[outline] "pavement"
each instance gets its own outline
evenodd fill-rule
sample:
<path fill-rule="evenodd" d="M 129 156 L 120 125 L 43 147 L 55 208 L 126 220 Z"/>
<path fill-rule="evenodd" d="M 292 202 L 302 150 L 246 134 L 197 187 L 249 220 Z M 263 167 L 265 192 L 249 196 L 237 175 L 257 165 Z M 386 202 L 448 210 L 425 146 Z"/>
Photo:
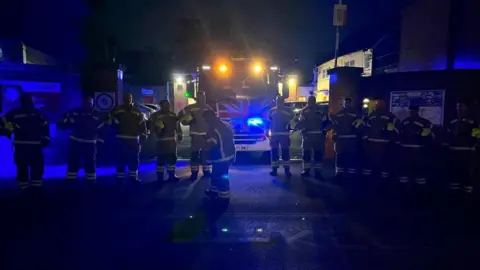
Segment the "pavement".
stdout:
<path fill-rule="evenodd" d="M 342 182 L 321 182 L 311 179 L 271 177 L 267 165 L 234 165 L 231 170 L 231 199 L 227 209 L 203 203 L 203 192 L 209 180 L 189 181 L 186 163 L 181 161 L 178 175 L 185 180 L 158 189 L 155 184 L 154 163 L 143 163 L 139 174 L 145 182 L 140 186 L 132 184 L 117 185 L 113 178 L 114 168 L 99 168 L 99 184 L 94 188 L 88 188 L 81 180 L 73 187 L 67 187 L 60 177 L 65 168 L 47 167 L 45 187 L 42 193 L 17 194 L 12 180 L 2 179 L 0 235 L 0 269 L 207 269 L 434 269 L 480 269 L 477 260 L 480 250 L 476 210 L 467 208 L 463 202 L 452 203 L 444 196 L 403 196 L 401 192 L 367 189 L 358 178 Z M 332 170 L 327 165 L 323 172 L 327 179 L 332 179 Z M 294 175 L 299 175 L 301 166 L 297 163 L 292 168 Z"/>

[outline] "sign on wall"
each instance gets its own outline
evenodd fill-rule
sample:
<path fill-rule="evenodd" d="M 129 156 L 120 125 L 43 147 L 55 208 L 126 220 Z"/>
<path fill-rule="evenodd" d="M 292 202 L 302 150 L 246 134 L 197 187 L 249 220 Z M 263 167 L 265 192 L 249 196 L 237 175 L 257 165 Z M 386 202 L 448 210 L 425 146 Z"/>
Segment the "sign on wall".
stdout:
<path fill-rule="evenodd" d="M 19 99 L 21 94 L 26 93 L 30 94 L 32 97 L 36 108 L 43 112 L 49 117 L 53 116 L 59 113 L 60 107 L 60 99 L 61 85 L 60 83 L 48 82 L 20 81 L 14 81 L 4 80 L 0 82 L 0 90 L 3 97 L 2 108 L 4 112 L 19 106 Z"/>
<path fill-rule="evenodd" d="M 429 120 L 432 124 L 439 125 L 443 125 L 444 110 L 445 94 L 445 90 L 419 90 L 417 91 L 393 91 L 390 95 L 390 111 L 401 120 L 405 119 L 408 115 L 410 105 L 419 105 L 419 115 Z"/>
<path fill-rule="evenodd" d="M 102 111 L 108 111 L 112 110 L 115 106 L 115 92 L 95 92 L 94 107 L 95 110 Z"/>

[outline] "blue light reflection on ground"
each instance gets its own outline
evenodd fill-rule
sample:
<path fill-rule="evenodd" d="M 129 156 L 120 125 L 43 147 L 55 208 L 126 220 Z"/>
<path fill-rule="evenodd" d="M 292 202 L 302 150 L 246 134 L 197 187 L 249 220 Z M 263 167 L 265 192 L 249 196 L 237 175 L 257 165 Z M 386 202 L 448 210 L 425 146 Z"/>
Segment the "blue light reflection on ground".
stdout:
<path fill-rule="evenodd" d="M 67 164 L 52 166 L 46 166 L 45 169 L 44 179 L 64 179 L 66 175 L 67 169 Z M 0 172 L 0 179 L 5 180 L 13 180 L 16 175 L 16 168 L 12 161 L 12 163 L 2 164 Z M 141 164 L 139 170 L 139 174 L 151 173 L 155 172 L 156 168 L 156 161 L 150 161 Z M 97 177 L 106 177 L 115 175 L 115 166 L 109 167 L 101 167 L 97 168 Z M 180 161 L 177 163 L 177 167 L 184 167 L 189 163 L 186 161 Z M 84 177 L 84 171 L 80 169 L 79 177 Z"/>

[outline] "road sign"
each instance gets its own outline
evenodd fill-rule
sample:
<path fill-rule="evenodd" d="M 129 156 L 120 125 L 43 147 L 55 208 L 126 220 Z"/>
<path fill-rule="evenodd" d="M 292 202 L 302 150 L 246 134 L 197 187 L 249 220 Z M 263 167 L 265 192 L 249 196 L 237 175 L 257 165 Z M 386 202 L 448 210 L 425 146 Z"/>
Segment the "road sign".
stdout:
<path fill-rule="evenodd" d="M 347 14 L 347 6 L 342 4 L 335 4 L 334 7 L 334 12 L 333 25 L 336 26 L 343 26 L 346 24 Z"/>
<path fill-rule="evenodd" d="M 115 92 L 96 92 L 95 95 L 95 99 L 94 108 L 99 111 L 108 111 L 112 110 L 115 106 Z"/>

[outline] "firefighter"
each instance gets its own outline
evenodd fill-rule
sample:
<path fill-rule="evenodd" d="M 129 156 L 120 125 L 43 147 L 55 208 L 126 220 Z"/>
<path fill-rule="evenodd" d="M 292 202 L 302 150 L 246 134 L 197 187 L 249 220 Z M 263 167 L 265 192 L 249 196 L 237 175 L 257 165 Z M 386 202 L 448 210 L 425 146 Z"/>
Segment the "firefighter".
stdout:
<path fill-rule="evenodd" d="M 452 191 L 459 191 L 463 189 L 465 193 L 469 194 L 473 192 L 473 176 L 475 148 L 476 139 L 475 135 L 478 124 L 468 116 L 468 107 L 466 102 L 460 101 L 457 104 L 457 117 L 449 122 L 447 127 L 448 139 L 448 144 L 450 151 L 450 162 L 453 167 L 450 171 L 449 180 L 449 189 Z"/>
<path fill-rule="evenodd" d="M 42 180 L 44 172 L 44 156 L 43 149 L 50 144 L 50 138 L 49 125 L 44 115 L 34 107 L 33 97 L 27 94 L 22 94 L 20 98 L 21 107 L 8 112 L 3 116 L 3 120 L 5 128 L 8 132 L 7 137 L 14 136 L 13 144 L 15 149 L 14 156 L 14 161 L 17 167 L 17 179 L 20 189 L 24 190 L 28 188 L 31 180 L 31 186 L 35 188 L 42 188 Z"/>
<path fill-rule="evenodd" d="M 313 95 L 308 98 L 307 106 L 301 110 L 299 120 L 296 126 L 295 130 L 301 130 L 302 138 L 303 160 L 303 171 L 301 174 L 302 177 L 309 177 L 312 163 L 313 161 L 313 166 L 316 178 L 320 180 L 323 179 L 321 172 L 321 163 L 324 155 L 326 126 L 329 118 L 324 114 L 316 103 L 316 99 Z"/>
<path fill-rule="evenodd" d="M 203 113 L 206 111 L 214 111 L 206 102 L 206 97 L 204 92 L 199 92 L 197 99 L 197 103 L 186 106 L 183 110 L 179 112 L 179 117 L 183 125 L 190 125 L 191 149 L 191 158 L 190 162 L 191 172 L 190 180 L 195 181 L 198 177 L 200 163 L 202 164 L 203 178 L 207 178 L 211 176 L 212 165 L 206 161 L 206 152 L 202 151 L 206 143 L 205 137 L 208 127 L 203 117 Z"/>
<path fill-rule="evenodd" d="M 393 161 L 393 153 L 389 151 L 395 148 L 395 138 L 400 126 L 400 120 L 395 117 L 392 113 L 386 110 L 385 103 L 383 100 L 378 100 L 375 105 L 375 109 L 365 118 L 365 128 L 363 136 L 365 143 L 365 151 L 366 156 L 362 171 L 362 175 L 368 177 L 379 174 L 380 178 L 385 179 L 389 178 Z"/>
<path fill-rule="evenodd" d="M 71 130 L 71 133 L 69 137 L 70 141 L 68 160 L 67 173 L 66 180 L 71 181 L 77 179 L 81 161 L 83 158 L 84 162 L 85 178 L 93 185 L 96 181 L 96 155 L 97 151 L 96 146 L 97 142 L 103 143 L 103 139 L 99 136 L 105 124 L 97 113 L 93 109 L 93 98 L 89 97 L 85 97 L 82 106 L 71 110 L 67 112 L 58 124 L 59 128 L 63 130 Z"/>
<path fill-rule="evenodd" d="M 428 164 L 426 163 L 427 155 L 427 147 L 433 143 L 433 124 L 428 120 L 419 115 L 419 105 L 411 105 L 409 108 L 409 116 L 402 121 L 398 140 L 399 144 L 400 158 L 400 165 L 398 168 L 397 179 L 401 185 L 406 185 L 410 183 L 410 181 L 415 181 L 415 184 L 419 187 L 424 187 L 427 183 L 427 178 Z"/>
<path fill-rule="evenodd" d="M 157 158 L 157 173 L 159 184 L 162 184 L 164 180 L 164 173 L 165 165 L 167 165 L 168 181 L 173 182 L 179 181 L 179 178 L 175 174 L 175 168 L 177 161 L 177 143 L 181 142 L 183 137 L 179 119 L 175 113 L 171 112 L 170 108 L 170 104 L 168 100 L 163 100 L 160 102 L 161 110 L 151 115 L 149 122 L 150 130 L 156 134 L 157 138 L 156 148 Z"/>
<path fill-rule="evenodd" d="M 234 142 L 234 134 L 232 129 L 229 124 L 220 120 L 211 109 L 204 112 L 203 116 L 209 127 L 207 132 L 205 149 L 208 150 L 208 159 L 212 165 L 211 185 L 209 189 L 206 190 L 206 197 L 212 199 L 216 198 L 224 200 L 229 200 L 230 196 L 229 175 L 229 167 L 234 163 L 236 154 Z"/>
<path fill-rule="evenodd" d="M 353 175 L 357 174 L 358 166 L 357 167 L 358 159 L 358 139 L 359 131 L 363 126 L 362 116 L 355 111 L 352 106 L 352 99 L 348 97 L 343 100 L 343 109 L 335 115 L 331 117 L 333 133 L 332 137 L 334 141 L 334 147 L 336 156 L 335 173 L 337 177 L 344 175 L 346 173 Z"/>
<path fill-rule="evenodd" d="M 270 137 L 271 155 L 271 169 L 270 176 L 277 176 L 277 171 L 279 167 L 280 163 L 279 150 L 281 149 L 282 158 L 284 170 L 287 177 L 291 177 L 290 164 L 290 126 L 294 119 L 295 115 L 292 109 L 285 106 L 283 97 L 278 96 L 276 100 L 276 106 L 269 111 L 268 117 L 270 121 L 271 139 Z"/>
<path fill-rule="evenodd" d="M 139 156 L 141 149 L 141 144 L 147 140 L 147 130 L 146 117 L 133 103 L 133 95 L 126 93 L 123 98 L 123 105 L 118 106 L 111 111 L 110 114 L 109 124 L 115 128 L 116 136 L 117 159 L 116 166 L 116 176 L 119 181 L 122 181 L 125 177 L 125 167 L 128 167 L 128 177 L 134 182 L 139 183 L 142 181 L 138 178 Z"/>

